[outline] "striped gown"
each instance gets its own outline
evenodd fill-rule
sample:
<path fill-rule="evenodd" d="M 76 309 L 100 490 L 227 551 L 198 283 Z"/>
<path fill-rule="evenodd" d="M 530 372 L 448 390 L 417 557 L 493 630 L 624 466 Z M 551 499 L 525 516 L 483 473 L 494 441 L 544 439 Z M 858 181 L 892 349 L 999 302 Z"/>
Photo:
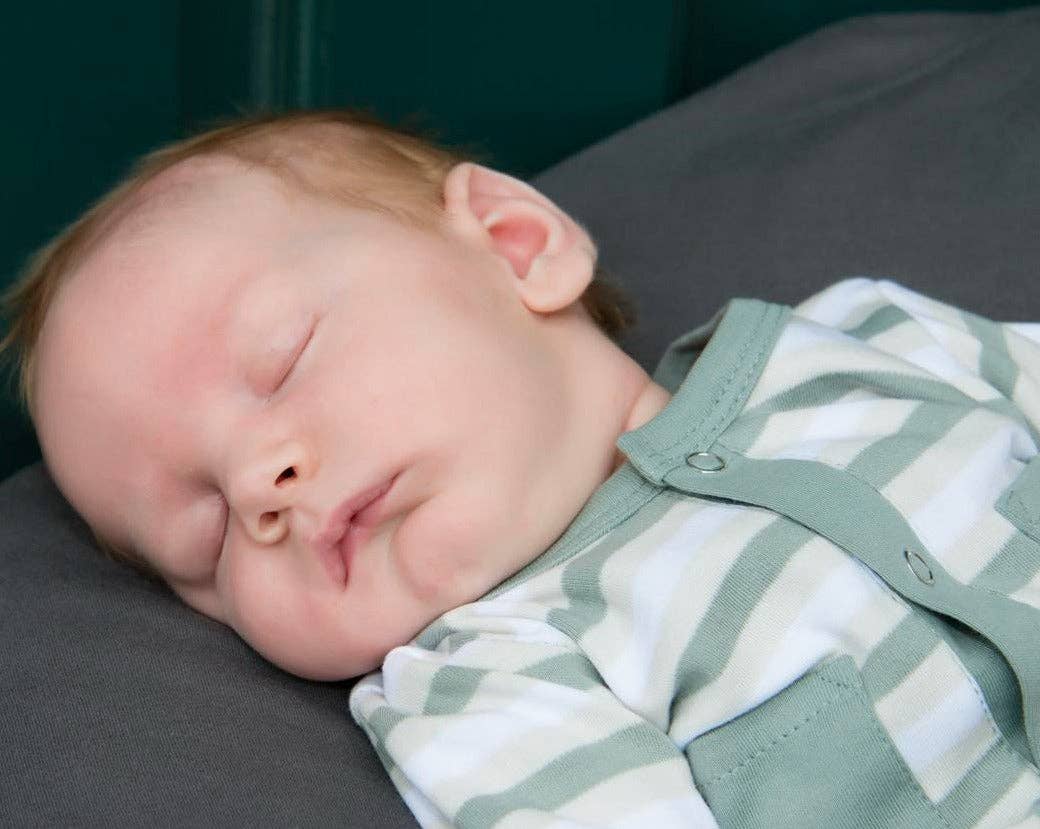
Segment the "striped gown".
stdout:
<path fill-rule="evenodd" d="M 1040 827 L 1040 459 L 1040 325 L 996 323 L 887 281 L 854 278 L 837 283 L 794 308 L 747 299 L 733 299 L 707 323 L 672 342 L 653 377 L 674 395 L 657 417 L 617 441 L 628 460 L 596 491 L 551 549 L 481 599 L 446 613 L 354 687 L 349 706 L 422 826 L 507 827 Z"/>

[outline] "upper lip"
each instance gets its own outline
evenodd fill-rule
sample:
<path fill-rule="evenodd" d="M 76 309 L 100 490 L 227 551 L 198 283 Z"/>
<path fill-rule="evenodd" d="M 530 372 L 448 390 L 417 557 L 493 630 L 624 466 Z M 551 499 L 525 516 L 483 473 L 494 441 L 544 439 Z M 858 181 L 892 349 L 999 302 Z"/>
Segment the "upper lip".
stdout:
<path fill-rule="evenodd" d="M 319 553 L 331 547 L 339 544 L 355 515 L 389 489 L 395 478 L 391 477 L 366 488 L 344 500 L 331 511 L 324 523 L 321 530 L 312 537 L 312 545 Z"/>

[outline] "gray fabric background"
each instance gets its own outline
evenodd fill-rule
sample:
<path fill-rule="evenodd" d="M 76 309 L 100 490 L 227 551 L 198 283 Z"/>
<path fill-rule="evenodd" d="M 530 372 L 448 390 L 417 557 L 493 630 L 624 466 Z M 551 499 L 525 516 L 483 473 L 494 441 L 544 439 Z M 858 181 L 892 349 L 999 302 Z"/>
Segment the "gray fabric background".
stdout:
<path fill-rule="evenodd" d="M 533 183 L 585 224 L 600 244 L 602 262 L 636 298 L 642 321 L 625 346 L 650 371 L 667 342 L 710 316 L 729 296 L 742 295 L 793 303 L 844 275 L 882 275 L 1001 320 L 1040 320 L 1040 233 L 1040 12 L 1028 10 L 999 16 L 917 16 L 869 18 L 839 24 L 768 57 L 716 86 L 612 137 L 537 177 Z M 414 826 L 362 732 L 350 722 L 346 701 L 350 683 L 318 684 L 295 679 L 266 664 L 227 630 L 180 605 L 167 591 L 100 557 L 86 532 L 37 463 L 0 484 L 0 795 L 0 826 Z"/>
<path fill-rule="evenodd" d="M 626 345 L 648 367 L 672 338 L 708 317 L 730 296 L 743 295 L 793 304 L 837 279 L 855 275 L 886 277 L 999 320 L 1040 319 L 1040 159 L 1040 8 L 1000 15 L 908 15 L 854 19 L 823 30 L 740 71 L 719 84 L 587 150 L 539 176 L 533 183 L 585 224 L 600 245 L 601 261 L 635 295 L 644 312 L 644 323 Z"/>

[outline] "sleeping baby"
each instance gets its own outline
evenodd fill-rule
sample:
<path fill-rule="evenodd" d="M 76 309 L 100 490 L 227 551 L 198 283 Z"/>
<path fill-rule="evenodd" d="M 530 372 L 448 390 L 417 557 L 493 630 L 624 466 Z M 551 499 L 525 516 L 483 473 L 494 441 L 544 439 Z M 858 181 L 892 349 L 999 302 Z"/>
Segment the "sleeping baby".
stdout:
<path fill-rule="evenodd" d="M 239 119 L 151 153 L 121 183 L 37 253 L 6 300 L 23 401 L 35 425 L 47 470 L 106 552 L 165 583 L 184 603 L 231 628 L 268 661 L 309 680 L 358 677 L 349 705 L 421 825 L 477 827 L 1040 827 L 1040 337 L 1035 326 L 993 322 L 884 279 L 846 278 L 794 307 L 737 297 L 671 344 L 651 378 L 619 345 L 631 305 L 597 268 L 597 248 L 585 228 L 532 186 L 417 136 L 353 111 L 326 110 Z"/>

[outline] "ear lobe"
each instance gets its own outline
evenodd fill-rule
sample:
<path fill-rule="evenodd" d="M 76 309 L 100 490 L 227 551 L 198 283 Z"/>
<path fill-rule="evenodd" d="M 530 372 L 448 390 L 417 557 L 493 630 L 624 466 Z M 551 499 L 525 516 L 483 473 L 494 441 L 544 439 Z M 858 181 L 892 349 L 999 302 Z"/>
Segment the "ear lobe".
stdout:
<path fill-rule="evenodd" d="M 529 309 L 545 313 L 562 308 L 579 298 L 591 280 L 597 252 L 588 234 L 563 211 L 536 189 L 509 175 L 469 162 L 462 162 L 447 173 L 444 186 L 445 209 L 450 222 L 467 237 L 476 240 L 507 260 L 518 280 L 517 287 Z"/>

